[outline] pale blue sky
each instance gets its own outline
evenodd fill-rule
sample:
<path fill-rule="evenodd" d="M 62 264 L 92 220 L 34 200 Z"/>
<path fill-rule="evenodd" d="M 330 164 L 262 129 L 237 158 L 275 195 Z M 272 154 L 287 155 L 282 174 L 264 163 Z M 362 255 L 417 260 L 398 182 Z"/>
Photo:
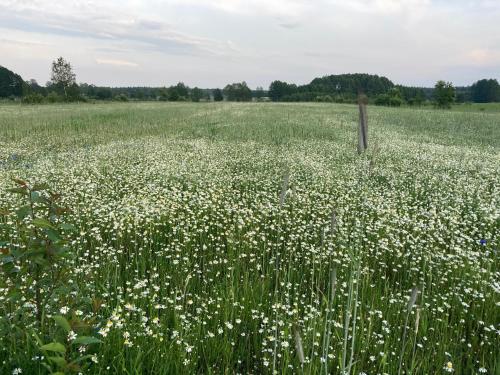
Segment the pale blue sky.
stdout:
<path fill-rule="evenodd" d="M 458 85 L 466 85 L 482 78 L 500 78 L 500 0 L 189 0 L 84 0 L 0 0 L 0 64 L 21 74 L 25 79 L 34 78 L 43 83 L 49 79 L 50 62 L 61 54 L 72 63 L 79 82 L 118 86 L 132 85 L 163 86 L 182 81 L 191 86 L 221 87 L 230 82 L 246 80 L 251 87 L 262 86 L 267 87 L 272 80 L 279 79 L 302 84 L 318 76 L 351 72 L 364 72 L 385 75 L 396 83 L 429 86 L 439 79 L 449 80 Z"/>

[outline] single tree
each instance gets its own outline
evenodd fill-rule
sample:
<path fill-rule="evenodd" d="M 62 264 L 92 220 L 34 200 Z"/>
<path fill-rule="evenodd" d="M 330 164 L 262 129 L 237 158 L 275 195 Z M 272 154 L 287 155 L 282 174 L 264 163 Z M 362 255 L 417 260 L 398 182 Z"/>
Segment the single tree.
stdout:
<path fill-rule="evenodd" d="M 194 102 L 198 102 L 203 98 L 203 94 L 204 94 L 203 90 L 197 87 L 194 87 L 191 91 L 191 100 Z"/>
<path fill-rule="evenodd" d="M 217 88 L 214 90 L 213 91 L 213 100 L 217 102 L 219 101 L 223 101 L 223 93 L 221 89 Z"/>
<path fill-rule="evenodd" d="M 252 92 L 245 82 L 229 84 L 225 87 L 223 91 L 229 101 L 251 101 L 252 97 Z"/>
<path fill-rule="evenodd" d="M 75 81 L 76 77 L 72 69 L 71 64 L 62 57 L 59 57 L 57 60 L 53 61 L 52 66 L 51 82 L 55 85 L 60 87 L 63 89 L 65 97 L 69 96 L 68 95 L 68 88 L 76 85 Z"/>
<path fill-rule="evenodd" d="M 168 92 L 168 100 L 171 101 L 184 101 L 188 99 L 189 95 L 189 87 L 184 84 L 185 83 L 179 82 L 177 85 L 169 87 Z"/>
<path fill-rule="evenodd" d="M 168 101 L 169 95 L 168 89 L 164 87 L 165 88 L 161 88 L 158 90 L 158 94 L 157 97 L 159 101 Z"/>
<path fill-rule="evenodd" d="M 269 88 L 269 92 L 268 94 L 272 101 L 281 101 L 284 97 L 289 96 L 295 94 L 298 90 L 296 85 L 287 83 L 282 81 L 276 80 L 271 83 Z"/>
<path fill-rule="evenodd" d="M 451 82 L 446 82 L 441 80 L 436 83 L 434 90 L 434 94 L 435 106 L 439 108 L 450 108 L 452 103 L 455 101 L 455 89 Z"/>

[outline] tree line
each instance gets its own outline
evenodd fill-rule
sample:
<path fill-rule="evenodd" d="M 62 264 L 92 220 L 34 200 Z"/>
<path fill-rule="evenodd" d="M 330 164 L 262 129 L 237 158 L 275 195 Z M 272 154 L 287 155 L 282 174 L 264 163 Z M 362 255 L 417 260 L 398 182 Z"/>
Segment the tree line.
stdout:
<path fill-rule="evenodd" d="M 453 103 L 478 102 L 476 103 L 500 102 L 500 85 L 496 79 L 484 79 L 480 80 L 469 87 L 454 87 L 450 82 L 438 81 L 433 88 L 425 88 L 396 85 L 387 78 L 368 74 L 343 74 L 341 75 L 332 75 L 314 79 L 311 83 L 299 86 L 281 81 L 272 81 L 269 90 L 269 96 L 271 100 L 276 101 L 294 102 L 307 101 L 350 103 L 355 103 L 360 93 L 366 95 L 372 104 L 387 106 L 434 104 L 438 107 L 448 107 Z"/>
<path fill-rule="evenodd" d="M 260 87 L 254 90 L 250 89 L 245 81 L 229 84 L 222 88 L 205 89 L 197 87 L 191 88 L 181 82 L 169 87 L 106 87 L 83 83 L 77 84 L 71 63 L 60 57 L 52 62 L 50 81 L 43 86 L 33 79 L 25 82 L 19 75 L 0 65 L 0 98 L 21 99 L 24 103 L 67 102 L 98 100 L 114 100 L 118 101 L 141 100 L 174 101 L 252 101 L 313 102 L 355 103 L 360 93 L 367 96 L 370 102 L 376 105 L 391 106 L 433 104 L 439 107 L 448 107 L 453 103 L 474 102 L 483 103 L 500 101 L 500 85 L 496 79 L 482 79 L 468 87 L 454 87 L 450 82 L 438 81 L 433 88 L 410 87 L 395 84 L 386 77 L 368 74 L 351 74 L 331 75 L 313 79 L 309 84 L 301 85 L 274 80 L 267 91 Z"/>

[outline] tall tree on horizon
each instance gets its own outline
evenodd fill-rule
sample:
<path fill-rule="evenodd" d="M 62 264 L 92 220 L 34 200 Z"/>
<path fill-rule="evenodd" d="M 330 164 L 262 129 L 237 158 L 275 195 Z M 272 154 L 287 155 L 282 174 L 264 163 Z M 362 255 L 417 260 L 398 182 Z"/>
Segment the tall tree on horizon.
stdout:
<path fill-rule="evenodd" d="M 223 93 L 221 89 L 219 88 L 217 88 L 213 90 L 213 99 L 215 102 L 222 101 L 223 101 Z"/>
<path fill-rule="evenodd" d="M 436 107 L 441 108 L 450 108 L 452 103 L 455 101 L 455 89 L 451 82 L 446 82 L 441 80 L 436 83 L 434 91 L 434 98 Z"/>
<path fill-rule="evenodd" d="M 52 64 L 51 82 L 55 85 L 62 87 L 65 97 L 69 96 L 67 95 L 68 88 L 76 84 L 76 76 L 73 72 L 72 67 L 69 61 L 66 61 L 63 57 L 59 57 L 58 59 L 53 61 Z"/>
<path fill-rule="evenodd" d="M 228 84 L 223 90 L 224 93 L 229 101 L 252 101 L 252 92 L 245 81 L 238 83 Z"/>
<path fill-rule="evenodd" d="M 191 100 L 194 102 L 198 102 L 203 98 L 204 92 L 200 88 L 196 87 L 190 90 L 192 91 L 190 92 Z"/>

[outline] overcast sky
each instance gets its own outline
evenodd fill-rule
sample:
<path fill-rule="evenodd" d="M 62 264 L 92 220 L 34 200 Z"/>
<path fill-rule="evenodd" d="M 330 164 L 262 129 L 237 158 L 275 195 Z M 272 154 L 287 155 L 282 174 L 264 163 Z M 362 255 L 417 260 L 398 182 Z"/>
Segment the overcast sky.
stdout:
<path fill-rule="evenodd" d="M 22 75 L 24 79 L 34 78 L 44 84 L 49 78 L 51 61 L 61 55 L 72 63 L 79 82 L 116 86 L 136 85 L 163 86 L 182 81 L 190 86 L 221 87 L 228 83 L 245 80 L 252 87 L 260 86 L 267 87 L 272 80 L 278 79 L 300 84 L 309 82 L 316 77 L 331 74 L 362 72 L 384 75 L 396 83 L 423 86 L 433 85 L 437 79 L 449 80 L 458 85 L 468 85 L 481 78 L 500 78 L 500 0 L 105 0 L 0 0 L 0 64 Z"/>

